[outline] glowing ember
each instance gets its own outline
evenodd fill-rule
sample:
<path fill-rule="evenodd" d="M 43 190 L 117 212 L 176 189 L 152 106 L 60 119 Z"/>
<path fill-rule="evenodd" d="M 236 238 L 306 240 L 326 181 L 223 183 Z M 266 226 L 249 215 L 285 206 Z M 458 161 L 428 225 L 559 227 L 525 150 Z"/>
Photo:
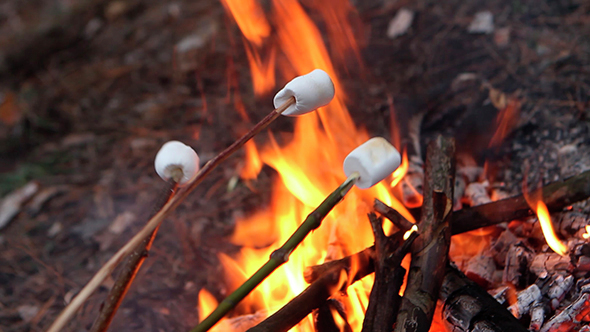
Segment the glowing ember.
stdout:
<path fill-rule="evenodd" d="M 590 225 L 586 225 L 585 227 L 586 233 L 582 234 L 582 237 L 585 239 L 589 239 L 590 237 Z"/>

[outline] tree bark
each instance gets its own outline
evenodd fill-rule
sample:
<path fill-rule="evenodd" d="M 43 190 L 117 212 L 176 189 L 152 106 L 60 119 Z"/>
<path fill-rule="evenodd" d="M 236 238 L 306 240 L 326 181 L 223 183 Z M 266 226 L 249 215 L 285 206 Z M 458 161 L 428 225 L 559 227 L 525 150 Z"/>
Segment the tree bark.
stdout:
<path fill-rule="evenodd" d="M 424 197 L 420 222 L 418 226 L 421 236 L 412 244 L 412 261 L 409 272 L 407 285 L 397 317 L 395 331 L 428 332 L 430 328 L 439 292 L 443 279 L 448 258 L 451 232 L 449 225 L 449 221 L 452 214 L 455 167 L 454 155 L 455 151 L 453 140 L 439 136 L 428 145 L 426 157 Z"/>

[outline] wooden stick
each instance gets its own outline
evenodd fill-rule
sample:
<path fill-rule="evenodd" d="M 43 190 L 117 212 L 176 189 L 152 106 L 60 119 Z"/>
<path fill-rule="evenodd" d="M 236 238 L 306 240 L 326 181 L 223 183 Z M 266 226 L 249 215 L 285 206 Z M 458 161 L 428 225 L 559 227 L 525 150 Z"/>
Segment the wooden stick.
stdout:
<path fill-rule="evenodd" d="M 255 288 L 280 266 L 287 262 L 290 255 L 309 233 L 316 229 L 320 226 L 322 221 L 327 215 L 344 197 L 359 178 L 359 174 L 356 171 L 335 190 L 313 211 L 308 216 L 304 221 L 283 245 L 272 253 L 268 261 L 253 275 L 219 304 L 215 310 L 206 318 L 190 331 L 193 332 L 203 332 L 207 331 L 216 324 L 232 309 Z"/>
<path fill-rule="evenodd" d="M 406 231 L 410 230 L 414 225 L 414 224 L 404 218 L 401 214 L 378 199 L 374 199 L 374 209 L 379 213 L 389 220 L 396 226 L 401 230 Z"/>
<path fill-rule="evenodd" d="M 283 112 L 296 101 L 293 96 L 278 108 L 270 113 L 247 133 L 204 165 L 187 186 L 181 190 L 163 206 L 161 210 L 149 220 L 145 226 L 116 253 L 101 268 L 71 302 L 64 309 L 48 329 L 47 332 L 58 332 L 65 326 L 85 301 L 100 285 L 121 261 L 128 255 L 147 237 L 153 232 L 156 228 L 189 194 L 193 190 L 219 165 L 232 154 L 241 148 L 244 144 L 274 121 Z"/>
<path fill-rule="evenodd" d="M 451 234 L 449 223 L 452 212 L 455 169 L 454 155 L 455 151 L 453 139 L 444 139 L 440 136 L 428 145 L 426 157 L 424 196 L 421 220 L 418 226 L 422 235 L 414 243 L 412 247 L 412 261 L 409 272 L 407 285 L 398 314 L 395 328 L 395 332 L 410 331 L 425 332 L 429 331 L 436 306 L 439 291 L 445 273 Z"/>
<path fill-rule="evenodd" d="M 530 216 L 534 213 L 529 207 L 523 195 L 519 195 L 508 198 L 486 204 L 464 209 L 454 212 L 451 218 L 451 230 L 453 235 L 459 234 L 480 228 Z M 559 211 L 577 202 L 590 198 L 590 170 L 565 180 L 555 182 L 538 189 L 542 191 L 543 200 L 551 212 Z"/>
<path fill-rule="evenodd" d="M 129 257 L 127 261 L 118 276 L 113 287 L 109 293 L 102 306 L 99 315 L 91 327 L 90 332 L 103 332 L 107 330 L 130 287 L 136 275 L 148 254 L 152 244 L 156 236 L 159 226 L 129 255 Z M 174 194 L 178 187 L 176 182 L 166 183 L 163 195 L 159 197 L 159 201 L 154 204 L 154 210 L 151 214 L 155 214 Z"/>
<path fill-rule="evenodd" d="M 297 324 L 314 310 L 318 308 L 331 296 L 337 292 L 345 290 L 347 286 L 363 278 L 374 271 L 373 261 L 375 247 L 370 247 L 354 255 L 335 261 L 329 262 L 332 269 L 315 279 L 309 287 L 274 314 L 255 327 L 248 330 L 248 332 L 285 332 L 289 330 Z M 407 240 L 395 251 L 394 255 L 402 259 L 408 251 L 416 236 L 412 236 Z M 351 263 L 358 257 L 364 258 L 354 263 Z M 315 270 L 325 270 L 319 268 Z M 355 269 L 351 269 L 354 265 Z"/>
<path fill-rule="evenodd" d="M 487 292 L 467 277 L 455 267 L 448 264 L 446 268 L 446 272 L 440 292 L 440 298 L 445 302 L 443 310 L 443 316 L 447 324 L 451 325 L 453 330 L 469 332 L 473 331 L 506 332 L 504 331 L 517 332 L 526 332 L 527 330 L 515 317 Z"/>
<path fill-rule="evenodd" d="M 382 220 L 372 213 L 370 213 L 369 218 L 375 238 L 375 280 L 370 294 L 368 307 L 364 318 L 362 331 L 367 332 L 390 332 L 394 324 L 401 301 L 401 297 L 399 292 L 402 285 L 406 270 L 400 266 L 402 260 L 405 256 L 395 255 L 396 248 L 399 248 L 404 239 L 401 231 L 395 236 L 389 237 L 385 236 L 382 226 Z M 408 240 L 411 242 L 419 235 L 414 231 Z"/>

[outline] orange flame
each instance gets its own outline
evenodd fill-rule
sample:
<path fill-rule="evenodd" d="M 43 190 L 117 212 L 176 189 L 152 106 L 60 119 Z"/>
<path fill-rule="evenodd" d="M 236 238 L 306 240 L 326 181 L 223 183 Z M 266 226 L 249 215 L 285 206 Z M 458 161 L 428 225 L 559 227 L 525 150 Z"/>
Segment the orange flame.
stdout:
<path fill-rule="evenodd" d="M 562 243 L 557 236 L 554 230 L 549 212 L 546 205 L 542 200 L 542 190 L 536 190 L 533 192 L 529 192 L 526 180 L 523 183 L 523 194 L 528 205 L 537 215 L 542 231 L 547 243 L 551 249 L 559 255 L 566 256 L 568 252 L 567 246 Z"/>
<path fill-rule="evenodd" d="M 520 102 L 516 99 L 513 98 L 502 104 L 504 104 L 497 116 L 496 121 L 497 127 L 495 133 L 490 141 L 489 146 L 490 147 L 498 146 L 503 140 L 510 132 L 514 128 L 517 123 L 520 111 Z"/>
<path fill-rule="evenodd" d="M 264 38 L 268 37 L 270 33 L 270 26 L 260 5 L 254 0 L 221 0 L 222 4 L 233 17 L 246 39 L 258 46 L 262 45 Z"/>
<path fill-rule="evenodd" d="M 335 99 L 327 106 L 313 113 L 297 118 L 292 136 L 270 136 L 269 144 L 259 150 L 253 143 L 246 145 L 247 162 L 241 174 L 243 178 L 254 178 L 264 163 L 277 171 L 279 178 L 273 185 L 270 207 L 238 221 L 231 242 L 243 246 L 239 254 L 234 257 L 220 255 L 220 260 L 226 272 L 228 289 L 234 289 L 266 262 L 270 254 L 290 236 L 307 214 L 322 202 L 329 193 L 345 180 L 341 165 L 347 154 L 370 137 L 366 131 L 356 127 L 345 105 L 345 95 L 319 31 L 297 0 L 272 0 L 272 20 L 275 36 L 270 37 L 270 29 L 252 27 L 255 23 L 249 16 L 253 12 L 265 27 L 269 21 L 260 14 L 262 9 L 254 0 L 245 1 L 243 5 L 236 0 L 222 0 L 226 9 L 235 19 L 246 39 L 254 45 L 245 45 L 256 93 L 261 93 L 257 86 L 266 86 L 274 77 L 274 61 L 285 78 L 305 74 L 317 68 L 322 69 L 332 77 L 336 91 Z M 272 274 L 239 305 L 235 313 L 253 312 L 265 309 L 272 313 L 306 288 L 303 274 L 305 267 L 322 263 L 327 259 L 337 259 L 361 250 L 375 242 L 365 214 L 371 210 L 373 199 L 378 198 L 398 211 L 409 220 L 416 223 L 411 214 L 391 193 L 388 183 L 383 182 L 367 190 L 352 189 L 345 200 L 326 217 L 321 226 L 306 238 L 292 254 L 288 262 Z M 354 331 L 360 331 L 374 277 L 369 276 L 347 288 L 347 295 L 339 298 L 346 309 L 348 322 Z M 359 53 L 343 13 L 350 12 L 351 8 L 320 11 L 326 22 L 338 22 L 338 31 L 347 31 L 339 48 L 348 47 L 354 55 Z M 291 331 L 313 331 L 313 321 L 309 316 Z M 263 61 L 257 52 L 263 47 L 272 53 Z M 393 179 L 399 182 L 405 171 L 395 172 Z"/>
<path fill-rule="evenodd" d="M 535 210 L 542 228 L 543 233 L 548 244 L 551 249 L 560 255 L 567 256 L 568 251 L 567 246 L 562 243 L 557 237 L 553 228 L 551 218 L 546 205 L 542 201 L 538 201 L 535 209 L 531 203 L 531 207 Z"/>

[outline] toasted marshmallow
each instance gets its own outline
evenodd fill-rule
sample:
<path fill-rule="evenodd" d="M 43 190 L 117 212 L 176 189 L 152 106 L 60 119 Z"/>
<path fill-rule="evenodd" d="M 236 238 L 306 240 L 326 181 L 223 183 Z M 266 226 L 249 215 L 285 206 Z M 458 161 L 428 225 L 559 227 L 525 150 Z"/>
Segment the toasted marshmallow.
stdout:
<path fill-rule="evenodd" d="M 320 69 L 316 69 L 305 75 L 297 77 L 286 84 L 285 87 L 276 94 L 273 101 L 275 108 L 277 108 L 287 101 L 291 97 L 295 97 L 295 104 L 290 105 L 282 114 L 288 116 L 296 116 L 308 113 L 318 108 L 326 105 L 333 99 L 335 92 L 333 83 L 329 75 L 324 71 Z"/>
<path fill-rule="evenodd" d="M 187 183 L 199 170 L 199 158 L 196 152 L 190 147 L 179 141 L 169 141 L 163 145 L 157 154 L 154 163 L 157 174 L 166 181 L 169 181 L 173 176 L 175 171 L 179 169 L 182 173 L 182 176 L 178 182 L 181 186 Z"/>
<path fill-rule="evenodd" d="M 343 167 L 346 176 L 351 176 L 354 172 L 358 172 L 360 176 L 356 182 L 356 186 L 362 189 L 366 189 L 371 187 L 384 179 L 392 173 L 399 167 L 401 160 L 400 154 L 388 141 L 381 137 L 376 137 L 370 139 L 352 151 L 344 160 Z"/>

